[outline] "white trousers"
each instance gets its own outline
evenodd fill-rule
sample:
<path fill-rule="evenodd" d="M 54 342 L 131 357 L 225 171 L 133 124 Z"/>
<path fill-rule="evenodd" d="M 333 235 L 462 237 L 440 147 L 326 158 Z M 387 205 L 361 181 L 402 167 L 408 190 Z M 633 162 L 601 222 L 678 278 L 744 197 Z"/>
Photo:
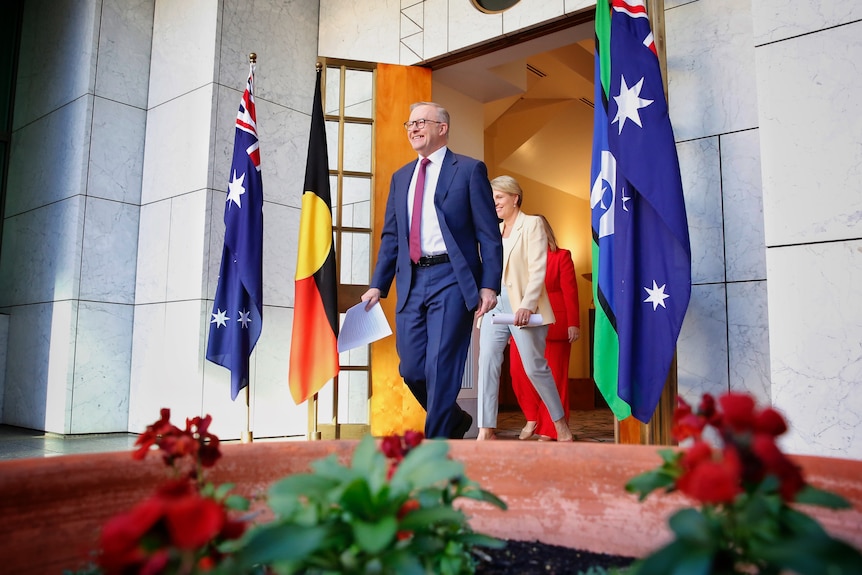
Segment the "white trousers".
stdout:
<path fill-rule="evenodd" d="M 551 418 L 554 422 L 565 415 L 552 373 L 545 357 L 545 349 L 548 326 L 526 327 L 492 323 L 492 314 L 514 313 L 510 305 L 506 291 L 503 286 L 496 308 L 484 316 L 480 327 L 478 370 L 478 427 L 489 428 L 496 428 L 499 403 L 499 385 L 504 353 L 510 335 L 513 337 L 521 357 L 526 374 L 548 409 Z"/>

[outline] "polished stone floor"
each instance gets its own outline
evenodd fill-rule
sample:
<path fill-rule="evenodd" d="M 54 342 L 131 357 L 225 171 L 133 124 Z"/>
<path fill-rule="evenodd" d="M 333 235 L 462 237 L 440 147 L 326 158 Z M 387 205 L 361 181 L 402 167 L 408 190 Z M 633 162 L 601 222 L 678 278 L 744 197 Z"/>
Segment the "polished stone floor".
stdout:
<path fill-rule="evenodd" d="M 48 457 L 79 453 L 90 453 L 132 450 L 138 434 L 126 433 L 79 435 L 65 436 L 3 425 L 0 425 L 0 460 L 6 460 L 39 457 Z M 569 423 L 576 441 L 613 443 L 614 439 L 613 415 L 606 408 L 586 411 L 571 411 Z M 516 440 L 525 422 L 523 414 L 519 411 L 501 411 L 498 416 L 498 425 L 497 434 L 499 439 Z"/>

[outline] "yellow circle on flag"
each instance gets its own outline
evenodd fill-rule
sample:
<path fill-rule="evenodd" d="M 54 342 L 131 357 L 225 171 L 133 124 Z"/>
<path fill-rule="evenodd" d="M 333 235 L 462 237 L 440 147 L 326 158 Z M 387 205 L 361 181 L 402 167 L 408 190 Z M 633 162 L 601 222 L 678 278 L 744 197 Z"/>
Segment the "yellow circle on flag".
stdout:
<path fill-rule="evenodd" d="M 299 235 L 299 245 L 295 280 L 300 280 L 311 276 L 322 267 L 331 250 L 332 242 L 332 215 L 329 207 L 316 193 L 307 191 L 302 195 L 301 217 Z"/>

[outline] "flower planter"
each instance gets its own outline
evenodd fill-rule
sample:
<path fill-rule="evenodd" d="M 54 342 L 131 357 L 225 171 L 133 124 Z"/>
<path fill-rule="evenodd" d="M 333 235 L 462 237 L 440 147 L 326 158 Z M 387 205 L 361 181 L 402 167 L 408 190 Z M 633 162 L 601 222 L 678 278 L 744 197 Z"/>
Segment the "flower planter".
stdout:
<path fill-rule="evenodd" d="M 659 464 L 657 447 L 577 443 L 572 445 L 549 443 L 500 441 L 496 442 L 452 441 L 450 455 L 465 464 L 467 476 L 506 501 L 510 508 L 504 512 L 473 500 L 463 506 L 475 530 L 503 538 L 535 540 L 597 552 L 634 556 L 643 556 L 671 538 L 666 524 L 669 514 L 690 503 L 680 495 L 654 496 L 641 503 L 622 487 L 628 479 Z M 146 498 L 165 477 L 165 468 L 158 456 L 135 462 L 128 451 L 0 462 L 0 555 L 5 573 L 60 573 L 64 569 L 78 567 L 88 551 L 94 547 L 100 526 L 111 516 Z M 307 471 L 309 463 L 333 453 L 347 461 L 357 442 L 353 441 L 323 441 L 315 442 L 262 442 L 222 446 L 223 457 L 208 476 L 216 483 L 232 482 L 236 492 L 249 496 L 263 492 L 274 480 L 292 473 Z M 832 511 L 820 508 L 805 509 L 832 534 L 862 548 L 862 461 L 803 456 L 793 458 L 802 466 L 809 483 L 842 495 L 854 505 L 852 510 Z"/>

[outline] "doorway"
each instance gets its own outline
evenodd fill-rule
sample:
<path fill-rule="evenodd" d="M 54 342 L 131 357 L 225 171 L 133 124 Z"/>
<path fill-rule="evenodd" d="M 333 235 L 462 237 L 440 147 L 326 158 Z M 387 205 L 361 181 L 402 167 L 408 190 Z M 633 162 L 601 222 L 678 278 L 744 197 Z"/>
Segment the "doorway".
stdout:
<path fill-rule="evenodd" d="M 581 336 L 573 345 L 570 363 L 570 409 L 580 411 L 607 408 L 591 377 L 590 320 L 592 316 L 591 255 L 591 233 L 589 201 L 593 122 L 594 24 L 591 13 L 567 18 L 567 25 L 557 21 L 545 34 L 533 29 L 528 38 L 509 38 L 508 42 L 478 48 L 472 56 L 461 54 L 431 63 L 433 100 L 445 106 L 451 114 L 450 145 L 454 151 L 485 159 L 491 178 L 505 174 L 515 177 L 524 189 L 523 209 L 527 213 L 544 215 L 551 223 L 560 246 L 572 251 L 578 282 Z M 501 389 L 501 411 L 518 409 L 505 366 Z M 609 436 L 613 438 L 613 420 L 608 416 L 606 425 Z"/>

